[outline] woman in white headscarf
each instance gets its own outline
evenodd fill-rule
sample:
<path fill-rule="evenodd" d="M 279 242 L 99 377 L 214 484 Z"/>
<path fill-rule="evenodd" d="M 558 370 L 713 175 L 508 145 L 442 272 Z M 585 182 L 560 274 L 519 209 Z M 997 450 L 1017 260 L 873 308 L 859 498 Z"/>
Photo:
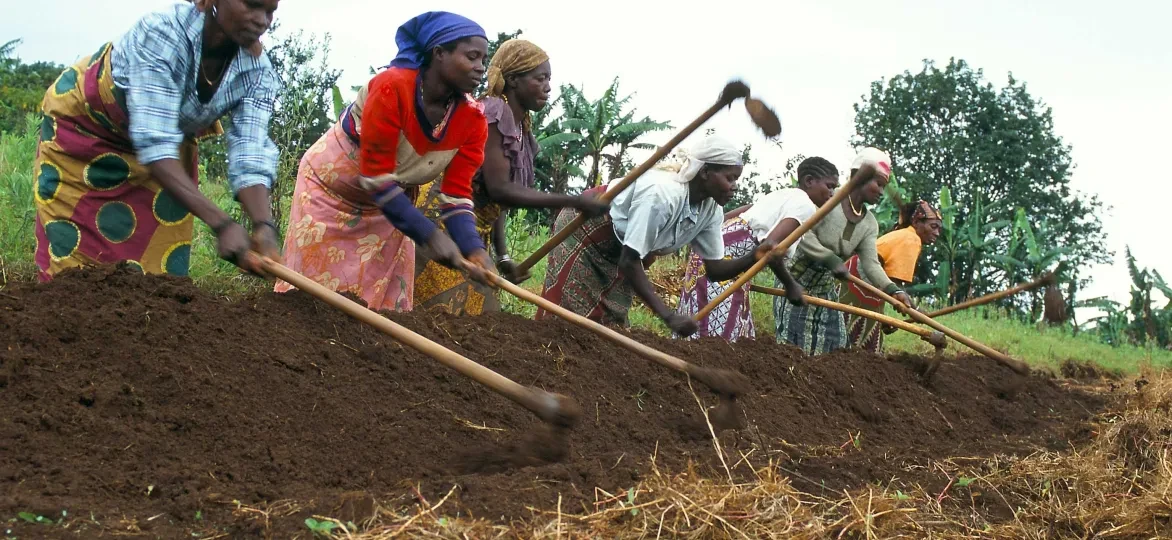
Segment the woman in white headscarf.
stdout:
<path fill-rule="evenodd" d="M 736 146 L 711 134 L 689 149 L 679 163 L 664 164 L 646 174 L 614 199 L 608 213 L 592 219 L 550 253 L 543 294 L 545 298 L 579 314 L 600 322 L 626 326 L 629 309 L 635 294 L 677 335 L 688 336 L 696 332 L 699 326 L 688 315 L 675 313 L 657 296 L 645 272 L 655 257 L 674 252 L 687 245 L 703 260 L 707 275 L 717 280 L 731 279 L 749 268 L 757 258 L 755 252 L 736 259 L 725 259 L 722 235 L 723 207 L 733 196 L 736 182 L 743 170 L 741 151 Z M 574 210 L 563 210 L 556 219 L 554 233 L 564 227 L 577 215 Z M 757 252 L 764 253 L 772 249 L 776 243 L 764 243 Z M 537 319 L 547 316 L 546 311 L 538 310 Z M 608 187 L 593 188 L 599 193 Z"/>

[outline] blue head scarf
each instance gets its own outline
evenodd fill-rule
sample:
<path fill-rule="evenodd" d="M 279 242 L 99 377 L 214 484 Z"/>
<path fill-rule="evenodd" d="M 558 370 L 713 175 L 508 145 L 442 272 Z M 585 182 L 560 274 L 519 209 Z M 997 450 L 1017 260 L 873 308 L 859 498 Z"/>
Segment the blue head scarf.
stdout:
<path fill-rule="evenodd" d="M 437 46 L 468 37 L 481 37 L 487 39 L 486 33 L 480 25 L 465 17 L 450 12 L 435 11 L 422 14 L 411 19 L 398 28 L 396 35 L 396 43 L 399 49 L 397 56 L 391 62 L 389 66 L 414 69 L 420 68 L 426 55 Z"/>

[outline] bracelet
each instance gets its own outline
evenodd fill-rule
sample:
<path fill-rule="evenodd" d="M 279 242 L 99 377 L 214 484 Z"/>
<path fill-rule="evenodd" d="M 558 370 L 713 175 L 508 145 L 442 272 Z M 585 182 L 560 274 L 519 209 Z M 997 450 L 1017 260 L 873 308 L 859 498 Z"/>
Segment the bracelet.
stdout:
<path fill-rule="evenodd" d="M 507 254 L 505 254 L 498 257 L 496 263 L 499 265 L 505 262 L 511 262 L 514 260 Z"/>
<path fill-rule="evenodd" d="M 279 233 L 278 227 L 270 220 L 264 220 L 260 221 L 253 221 L 254 228 L 259 225 L 260 226 L 266 226 L 272 229 L 274 233 Z"/>

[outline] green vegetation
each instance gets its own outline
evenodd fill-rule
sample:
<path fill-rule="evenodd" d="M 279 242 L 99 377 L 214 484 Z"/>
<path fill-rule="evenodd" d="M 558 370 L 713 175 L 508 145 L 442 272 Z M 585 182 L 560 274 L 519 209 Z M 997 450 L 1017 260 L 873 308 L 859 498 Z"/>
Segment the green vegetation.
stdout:
<path fill-rule="evenodd" d="M 896 180 L 875 213 L 885 231 L 895 223 L 899 203 L 921 198 L 936 199 L 946 219 L 940 242 L 925 253 L 913 292 L 941 304 L 959 301 L 1033 276 L 1057 264 L 1070 303 L 1083 283 L 1076 270 L 1084 264 L 1108 260 L 1096 214 L 1101 203 L 1069 188 L 1070 150 L 1054 133 L 1049 111 L 1014 79 L 998 91 L 962 61 L 952 61 L 944 70 L 926 62 L 923 71 L 876 82 L 857 108 L 858 143 L 901 148 L 895 164 Z M 982 311 L 974 310 L 947 316 L 941 321 L 968 335 L 1041 366 L 1055 367 L 1065 360 L 1092 361 L 1110 369 L 1133 370 L 1141 364 L 1172 365 L 1172 353 L 1165 350 L 1172 325 L 1172 296 L 1160 273 L 1139 268 L 1128 253 L 1133 279 L 1131 305 L 1125 306 L 1100 298 L 1073 304 L 1101 309 L 1105 314 L 1081 325 L 1042 329 L 1032 324 L 1040 310 L 1040 293 L 1025 294 Z M 669 128 L 668 123 L 637 116 L 615 78 L 598 99 L 589 99 L 580 87 L 564 85 L 551 105 L 534 116 L 534 130 L 542 149 L 537 162 L 539 189 L 567 193 L 623 175 L 634 166 L 628 150 L 651 148 L 642 137 Z M 5 92 L 0 127 L 0 232 L 0 284 L 35 277 L 32 176 L 39 117 L 26 102 L 40 95 L 62 67 L 44 63 L 26 64 L 11 57 L 16 41 L 0 45 L 0 80 Z M 295 32 L 275 39 L 268 51 L 285 84 L 274 116 L 272 136 L 282 151 L 274 202 L 276 221 L 284 226 L 299 157 L 330 124 L 345 103 L 335 84 L 341 73 L 327 69 L 330 38 Z M 196 221 L 190 276 L 201 287 L 228 298 L 265 292 L 270 284 L 243 274 L 216 256 L 215 237 L 205 223 Z M 238 219 L 243 218 L 225 183 L 226 159 L 223 138 L 202 143 L 201 190 Z M 520 261 L 548 238 L 549 211 L 517 210 L 507 225 L 512 254 Z M 735 206 L 789 183 L 802 156 L 791 157 L 783 171 L 757 172 L 749 145 L 745 146 L 746 173 Z M 672 304 L 678 299 L 683 258 L 663 258 L 650 273 L 661 294 Z M 753 293 L 753 314 L 763 339 L 773 334 L 772 297 Z M 630 315 L 632 327 L 669 335 L 662 322 L 637 301 Z M 889 350 L 930 352 L 929 346 L 904 333 L 888 337 Z M 530 318 L 536 311 L 532 305 L 507 296 L 501 300 L 504 310 Z M 540 293 L 547 266 L 542 260 L 524 287 Z M 492 50 L 521 31 L 501 34 L 489 45 Z M 1028 141 L 999 140 L 1011 133 L 1029 133 Z M 944 120 L 955 117 L 982 118 L 981 122 L 953 123 Z M 772 286 L 772 276 L 764 272 L 754 282 Z M 24 101 L 13 101 L 18 89 Z"/>
<path fill-rule="evenodd" d="M 36 150 L 38 123 L 35 115 L 29 115 L 22 130 L 0 133 L 0 210 L 0 266 L 0 284 L 10 280 L 33 279 L 36 273 L 33 256 L 36 245 L 34 234 L 35 211 L 33 205 L 33 161 Z"/>
<path fill-rule="evenodd" d="M 48 62 L 25 63 L 14 56 L 15 50 L 22 41 L 17 39 L 0 44 L 0 132 L 20 132 L 26 115 L 36 112 L 47 89 L 55 81 L 66 67 Z"/>
<path fill-rule="evenodd" d="M 950 207 L 954 234 L 926 250 L 916 273 L 915 283 L 935 284 L 941 276 L 948 290 L 934 291 L 944 303 L 950 304 L 1006 288 L 1049 268 L 1039 268 L 1046 259 L 1060 264 L 1057 272 L 1070 302 L 1086 284 L 1085 267 L 1111 261 L 1100 216 L 1107 210 L 1096 195 L 1079 192 L 1071 186 L 1071 149 L 1055 131 L 1050 107 L 1027 91 L 1026 84 L 1010 75 L 1004 87 L 997 88 L 963 60 L 951 59 L 945 67 L 926 60 L 918 73 L 908 71 L 873 82 L 869 91 L 856 106 L 854 145 L 870 145 L 893 150 L 893 173 L 906 192 L 905 202 L 923 199 Z M 1021 295 L 1010 305 L 1024 317 L 1035 316 L 1041 292 Z M 1020 226 L 1009 226 L 1023 212 L 1036 242 L 1032 250 Z M 940 194 L 947 187 L 949 201 Z"/>
<path fill-rule="evenodd" d="M 940 322 L 993 348 L 1007 352 L 1026 361 L 1035 366 L 1055 370 L 1065 361 L 1090 362 L 1110 370 L 1133 373 L 1145 366 L 1165 368 L 1172 367 L 1172 351 L 1155 347 L 1128 345 L 1113 347 L 1100 341 L 1095 334 L 1087 332 L 1073 332 L 1068 328 L 1053 328 L 1021 322 L 1004 311 L 995 309 L 974 308 L 940 317 Z M 923 354 L 930 354 L 934 348 L 916 337 L 903 331 L 887 336 L 886 346 L 888 351 L 904 351 Z M 947 353 L 975 354 L 962 345 L 950 340 Z"/>

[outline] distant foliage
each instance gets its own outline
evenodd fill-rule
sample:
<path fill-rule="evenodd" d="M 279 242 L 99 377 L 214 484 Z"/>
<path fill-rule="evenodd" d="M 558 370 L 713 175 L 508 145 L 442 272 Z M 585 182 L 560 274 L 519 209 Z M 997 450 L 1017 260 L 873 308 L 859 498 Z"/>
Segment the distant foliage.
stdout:
<path fill-rule="evenodd" d="M 1103 342 L 1116 346 L 1128 344 L 1156 346 L 1165 349 L 1172 349 L 1172 289 L 1158 271 L 1139 267 L 1128 247 L 1125 254 L 1132 283 L 1130 289 L 1131 300 L 1126 306 L 1105 297 L 1092 298 L 1077 303 L 1078 307 L 1098 308 L 1102 314 L 1085 322 L 1082 327 L 1097 334 Z M 1153 296 L 1156 291 L 1163 296 L 1162 301 Z"/>
<path fill-rule="evenodd" d="M 0 132 L 19 133 L 23 130 L 26 115 L 39 112 L 41 101 L 47 90 L 64 70 L 65 66 L 48 62 L 25 63 L 14 56 L 14 51 L 21 42 L 18 38 L 0 45 Z"/>
<path fill-rule="evenodd" d="M 1070 182 L 1072 167 L 1069 146 L 1055 133 L 1050 109 L 1028 93 L 1025 84 L 1010 76 L 1005 87 L 996 88 L 962 60 L 952 60 L 942 68 L 927 60 L 918 73 L 907 72 L 875 82 L 856 108 L 854 144 L 880 147 L 892 153 L 894 173 L 910 200 L 923 199 L 940 204 L 946 216 L 946 233 L 936 245 L 926 249 L 916 274 L 916 283 L 931 284 L 931 291 L 950 303 L 1002 289 L 1032 277 L 1047 265 L 1064 264 L 1064 278 L 1074 293 L 1086 283 L 1083 267 L 1111 261 L 1100 217 L 1107 209 L 1097 196 L 1075 191 Z M 1013 306 L 1023 314 L 1038 314 L 1041 293 L 1019 297 Z"/>

